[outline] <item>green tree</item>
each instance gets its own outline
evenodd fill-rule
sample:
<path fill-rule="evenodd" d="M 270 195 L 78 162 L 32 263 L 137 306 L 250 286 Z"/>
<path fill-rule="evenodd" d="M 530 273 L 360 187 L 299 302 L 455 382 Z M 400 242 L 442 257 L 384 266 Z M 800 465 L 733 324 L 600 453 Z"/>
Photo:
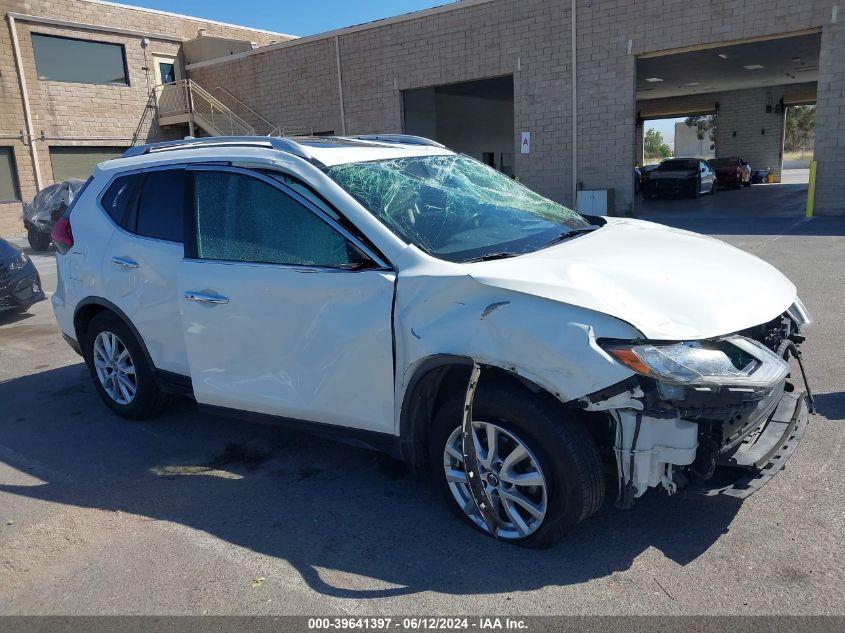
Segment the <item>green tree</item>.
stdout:
<path fill-rule="evenodd" d="M 815 106 L 795 106 L 787 109 L 785 123 L 784 149 L 787 151 L 801 151 L 802 156 L 806 150 L 813 148 L 814 142 L 815 114 Z"/>
<path fill-rule="evenodd" d="M 653 128 L 646 131 L 644 139 L 644 159 L 661 159 L 666 158 L 672 155 L 671 148 L 665 143 L 661 133 L 657 130 Z"/>
<path fill-rule="evenodd" d="M 686 118 L 685 123 L 687 126 L 696 128 L 696 135 L 699 140 L 704 140 L 706 137 L 711 142 L 711 149 L 714 148 L 712 144 L 716 139 L 716 115 L 694 115 Z"/>

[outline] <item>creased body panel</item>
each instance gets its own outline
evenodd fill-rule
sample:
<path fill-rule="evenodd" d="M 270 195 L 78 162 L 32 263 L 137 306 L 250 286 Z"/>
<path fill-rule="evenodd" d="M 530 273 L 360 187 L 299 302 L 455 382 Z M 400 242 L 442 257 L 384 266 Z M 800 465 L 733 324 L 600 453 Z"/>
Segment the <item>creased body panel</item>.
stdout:
<path fill-rule="evenodd" d="M 712 238 L 639 220 L 608 218 L 607 226 L 556 246 L 511 259 L 478 263 L 468 266 L 469 273 L 485 285 L 529 293 L 614 316 L 633 325 L 647 338 L 658 340 L 704 339 L 731 333 L 769 321 L 785 311 L 795 299 L 796 287 L 782 274 L 763 260 Z"/>
<path fill-rule="evenodd" d="M 470 357 L 480 364 L 489 364 L 507 369 L 537 384 L 564 401 L 588 394 L 629 377 L 632 372 L 613 360 L 594 343 L 598 337 L 631 338 L 638 334 L 631 326 L 611 317 L 546 299 L 482 285 L 466 275 L 427 275 L 409 272 L 398 279 L 395 320 L 397 343 L 397 403 L 401 403 L 403 394 L 417 367 L 428 357 L 445 354 Z"/>

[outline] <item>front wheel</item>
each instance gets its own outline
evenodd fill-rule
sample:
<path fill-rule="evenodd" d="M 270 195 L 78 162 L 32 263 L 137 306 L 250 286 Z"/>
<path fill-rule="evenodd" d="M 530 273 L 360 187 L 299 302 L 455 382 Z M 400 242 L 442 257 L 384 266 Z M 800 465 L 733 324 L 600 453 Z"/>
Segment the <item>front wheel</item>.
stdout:
<path fill-rule="evenodd" d="M 144 419 L 156 415 L 169 403 L 170 397 L 160 390 L 155 380 L 152 366 L 148 361 L 141 345 L 131 330 L 121 319 L 111 312 L 103 312 L 94 317 L 88 328 L 83 351 L 94 385 L 105 404 L 119 415 L 132 419 Z"/>
<path fill-rule="evenodd" d="M 31 248 L 35 251 L 42 252 L 40 251 L 45 251 L 49 248 L 51 241 L 50 235 L 30 228 L 27 232 L 27 238 Z"/>
<path fill-rule="evenodd" d="M 601 466 L 594 442 L 579 419 L 561 415 L 529 392 L 481 389 L 477 392 L 473 408 L 473 427 L 480 474 L 501 523 L 495 535 L 505 541 L 525 547 L 538 548 L 550 547 L 560 539 L 564 531 L 595 513 L 603 503 L 605 487 Z M 466 521 L 476 528 L 489 534 L 489 530 L 481 516 L 470 493 L 463 461 L 461 427 L 464 393 L 449 399 L 437 413 L 430 432 L 429 455 L 432 470 L 451 507 Z"/>

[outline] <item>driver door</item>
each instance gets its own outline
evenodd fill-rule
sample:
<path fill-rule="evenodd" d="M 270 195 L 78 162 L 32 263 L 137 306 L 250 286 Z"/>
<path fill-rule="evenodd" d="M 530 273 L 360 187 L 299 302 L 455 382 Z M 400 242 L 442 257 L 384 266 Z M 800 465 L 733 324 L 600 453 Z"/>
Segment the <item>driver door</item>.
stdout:
<path fill-rule="evenodd" d="M 393 434 L 393 346 L 391 313 L 395 274 L 330 215 L 331 209 L 320 208 L 301 193 L 274 178 L 244 169 L 213 166 L 190 168 L 192 195 L 185 255 L 179 270 L 181 320 L 196 401 L 208 405 Z M 369 267 L 359 265 L 362 251 L 370 257 Z"/>

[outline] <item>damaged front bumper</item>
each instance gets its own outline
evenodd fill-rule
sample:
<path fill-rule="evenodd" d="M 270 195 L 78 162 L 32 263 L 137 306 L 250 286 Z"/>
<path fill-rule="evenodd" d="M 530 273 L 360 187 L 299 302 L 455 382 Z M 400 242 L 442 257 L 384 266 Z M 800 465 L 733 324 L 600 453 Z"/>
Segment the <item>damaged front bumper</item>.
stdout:
<path fill-rule="evenodd" d="M 678 344 L 652 346 L 647 344 L 607 346 L 613 352 L 624 347 L 628 364 L 634 365 L 644 359 L 641 372 L 625 381 L 579 400 L 580 407 L 588 411 L 605 412 L 610 417 L 619 487 L 617 506 L 627 508 L 651 487 L 661 487 L 672 495 L 685 487 L 711 496 L 719 494 L 745 498 L 761 487 L 778 472 L 793 453 L 805 430 L 813 402 L 807 391 L 799 391 L 789 372 L 788 358 L 791 352 L 800 361 L 798 344 L 803 339 L 786 315 L 777 325 L 783 333 L 774 343 L 736 335 L 702 344 L 695 351 L 706 358 L 716 358 L 723 350 L 732 357 L 734 347 L 748 353 L 734 358 L 737 371 L 722 378 L 722 385 L 711 375 L 666 381 L 666 375 L 648 371 L 661 348 L 684 360 Z M 735 371 L 720 358 L 722 374 Z M 641 354 L 636 359 L 629 350 Z"/>

